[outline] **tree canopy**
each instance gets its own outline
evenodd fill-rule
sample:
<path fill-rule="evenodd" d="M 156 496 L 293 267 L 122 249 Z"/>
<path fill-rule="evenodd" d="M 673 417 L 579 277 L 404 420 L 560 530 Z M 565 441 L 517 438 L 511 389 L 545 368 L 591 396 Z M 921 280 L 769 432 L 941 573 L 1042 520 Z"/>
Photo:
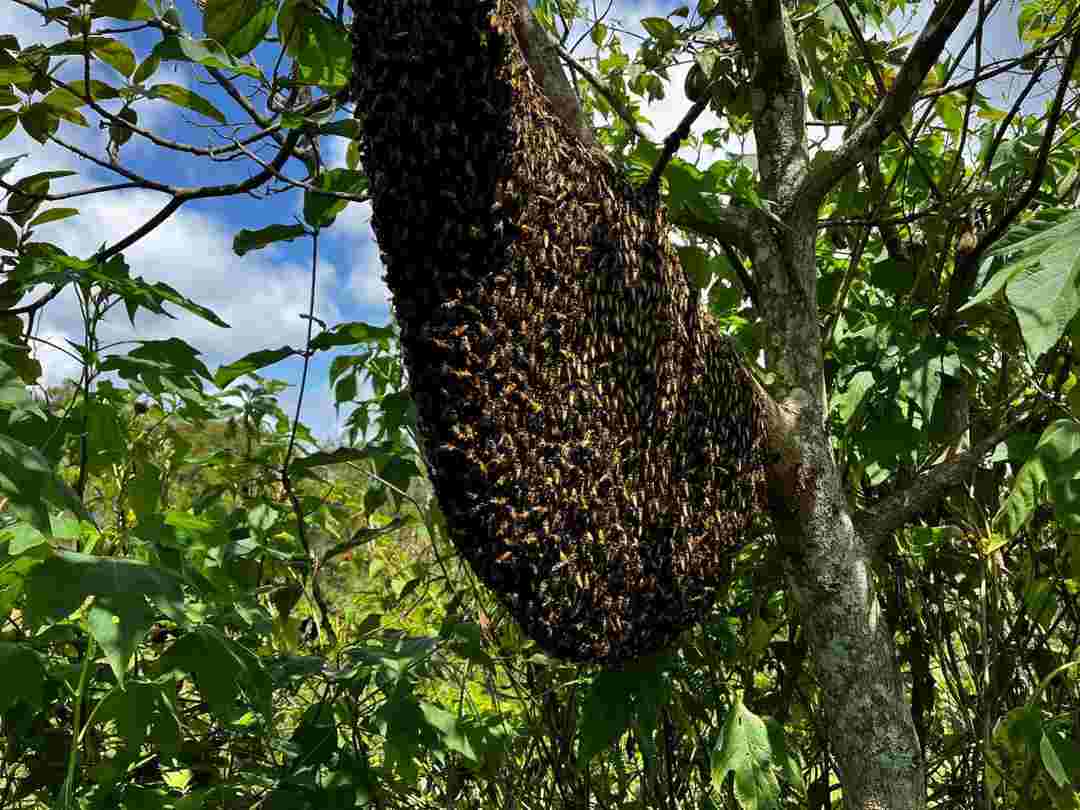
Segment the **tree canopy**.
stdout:
<path fill-rule="evenodd" d="M 40 15 L 41 41 L 0 33 L 0 143 L 22 138 L 67 150 L 95 168 L 84 186 L 68 170 L 19 171 L 34 155 L 0 154 L 0 615 L 0 657 L 14 674 L 0 702 L 2 806 L 442 806 L 1077 807 L 1080 778 L 1076 675 L 1080 443 L 1076 269 L 1080 143 L 1075 132 L 1079 5 L 1070 3 L 699 0 L 626 25 L 629 10 L 550 0 L 537 3 L 215 0 L 179 7 L 140 0 L 4 1 Z M 193 344 L 176 337 L 110 345 L 101 335 L 118 303 L 132 322 L 179 308 L 219 328 L 227 323 L 190 291 L 155 279 L 152 267 L 129 267 L 124 254 L 193 203 L 301 192 L 302 216 L 235 233 L 235 259 L 290 243 L 309 247 L 314 290 L 319 249 L 348 206 L 371 203 L 397 316 L 391 325 L 322 322 L 311 298 L 306 343 L 265 348 L 208 368 Z M 335 405 L 352 406 L 349 442 L 320 448 L 263 370 L 287 359 L 327 356 Z M 507 436 L 549 436 L 555 423 L 605 496 L 652 530 L 623 548 L 575 482 L 529 477 L 559 465 L 525 440 L 520 465 L 488 470 Z M 80 198 L 141 190 L 161 195 L 160 207 L 84 256 L 43 240 L 44 226 L 78 229 Z M 82 371 L 65 390 L 45 389 L 40 323 L 66 289 L 78 299 L 84 335 L 69 349 Z M 534 387 L 545 361 L 557 370 L 592 363 L 574 385 L 595 399 L 586 420 L 569 420 L 570 387 L 537 402 L 515 376 L 472 397 L 462 374 L 517 372 Z M 162 180 L 142 150 L 205 161 L 197 186 Z M 581 593 L 593 594 L 601 623 L 574 664 L 560 634 L 582 619 Z M 212 137 L 184 141 L 152 124 L 162 103 L 196 116 Z M 522 540 L 550 520 L 528 494 L 542 492 L 565 536 L 554 557 Z M 668 566 L 658 596 L 683 611 L 666 626 L 646 609 L 652 553 Z M 651 137 L 650 102 L 677 105 L 672 131 Z M 546 326 L 548 290 L 562 284 L 566 329 Z M 550 569 L 579 590 L 541 599 L 537 584 Z M 612 656 L 594 652 L 635 632 L 659 641 Z M 477 311 L 461 288 L 475 282 L 503 291 Z M 424 347 L 453 340 L 469 350 L 434 361 Z M 461 439 L 482 418 L 503 420 L 497 432 Z M 575 343 L 590 327 L 619 342 Z M 574 562 L 575 548 L 598 551 L 599 563 Z M 181 63 L 207 86 L 169 75 Z M 486 512 L 466 499 L 504 496 Z M 467 455 L 489 438 L 491 458 Z"/>

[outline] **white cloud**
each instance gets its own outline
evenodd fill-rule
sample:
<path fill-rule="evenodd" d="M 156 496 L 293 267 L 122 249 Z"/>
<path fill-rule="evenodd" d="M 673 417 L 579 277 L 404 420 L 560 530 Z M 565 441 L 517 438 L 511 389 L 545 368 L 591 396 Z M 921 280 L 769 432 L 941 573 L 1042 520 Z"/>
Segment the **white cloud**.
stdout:
<path fill-rule="evenodd" d="M 348 292 L 357 305 L 367 307 L 385 307 L 389 313 L 390 292 L 382 278 L 384 271 L 379 255 L 377 244 L 372 236 L 361 241 L 362 249 L 357 251 L 358 256 L 347 285 Z"/>
<path fill-rule="evenodd" d="M 272 248 L 237 257 L 231 249 L 234 227 L 194 209 L 183 209 L 124 253 L 133 276 L 144 276 L 148 282 L 163 282 L 210 310 L 232 326 L 228 331 L 168 304 L 165 308 L 177 317 L 173 320 L 140 309 L 132 329 L 123 308 L 115 308 L 99 332 L 103 343 L 136 339 L 157 340 L 180 337 L 203 352 L 202 360 L 212 369 L 254 351 L 288 344 L 302 350 L 308 323 L 299 316 L 307 312 L 310 289 L 310 268 L 284 257 L 281 249 Z M 165 198 L 144 190 L 105 197 L 86 198 L 77 225 L 57 223 L 52 234 L 42 228 L 40 238 L 54 241 L 74 256 L 89 256 L 103 242 L 115 242 L 159 209 Z M 73 293 L 68 291 L 50 304 L 39 323 L 39 334 L 56 343 L 83 341 L 82 319 Z M 315 315 L 331 324 L 342 320 L 336 269 L 329 262 L 320 262 Z M 38 356 L 46 370 L 45 383 L 53 385 L 78 372 L 71 362 L 54 350 L 41 347 Z M 327 395 L 317 377 L 309 389 L 309 403 Z M 277 377 L 292 377 L 297 369 L 287 372 L 282 366 L 267 372 Z"/>

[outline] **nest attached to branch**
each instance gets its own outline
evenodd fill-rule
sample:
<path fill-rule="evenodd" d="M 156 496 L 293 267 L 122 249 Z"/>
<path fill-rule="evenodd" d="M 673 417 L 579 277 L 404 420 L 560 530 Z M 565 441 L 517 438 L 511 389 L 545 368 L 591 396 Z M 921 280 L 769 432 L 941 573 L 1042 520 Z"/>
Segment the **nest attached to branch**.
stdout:
<path fill-rule="evenodd" d="M 518 622 L 547 652 L 572 660 L 614 664 L 661 649 L 707 612 L 754 517 L 763 511 L 764 410 L 747 370 L 731 344 L 711 327 L 668 239 L 664 212 L 656 199 L 635 192 L 600 150 L 586 145 L 557 114 L 534 81 L 513 34 L 516 10 L 508 0 L 354 0 L 355 95 L 363 118 L 362 161 L 370 179 L 374 226 L 393 299 L 430 474 L 453 541 L 483 582 L 496 592 Z"/>

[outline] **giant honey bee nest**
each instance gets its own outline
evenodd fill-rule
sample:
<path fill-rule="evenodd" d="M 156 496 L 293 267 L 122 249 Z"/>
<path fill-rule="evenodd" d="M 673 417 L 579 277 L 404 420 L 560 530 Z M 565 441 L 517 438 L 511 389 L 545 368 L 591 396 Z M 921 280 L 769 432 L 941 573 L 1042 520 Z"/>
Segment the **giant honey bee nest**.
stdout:
<path fill-rule="evenodd" d="M 761 514 L 765 427 L 762 405 L 735 349 L 712 329 L 669 243 L 662 206 L 634 191 L 600 150 L 585 145 L 553 109 L 531 76 L 512 33 L 515 10 L 508 0 L 354 0 L 355 95 L 364 120 L 362 161 L 371 181 L 373 222 L 393 300 L 430 475 L 455 546 L 526 630 L 547 652 L 570 659 L 611 664 L 658 650 L 704 615 L 755 515 Z"/>

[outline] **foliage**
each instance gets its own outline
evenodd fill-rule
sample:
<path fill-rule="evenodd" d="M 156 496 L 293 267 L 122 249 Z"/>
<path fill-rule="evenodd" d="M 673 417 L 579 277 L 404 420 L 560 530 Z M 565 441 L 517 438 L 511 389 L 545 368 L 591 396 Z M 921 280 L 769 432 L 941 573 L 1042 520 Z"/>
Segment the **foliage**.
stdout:
<path fill-rule="evenodd" d="M 118 245 L 78 258 L 37 237 L 41 226 L 74 227 L 77 212 L 55 188 L 70 172 L 46 171 L 8 180 L 22 156 L 0 159 L 0 184 L 8 196 L 0 222 L 0 659 L 6 679 L 0 694 L 0 807 L 429 807 L 534 806 L 839 807 L 841 801 L 800 621 L 785 592 L 779 553 L 765 542 L 742 553 L 712 616 L 667 652 L 624 671 L 598 671 L 546 659 L 506 618 L 453 555 L 426 483 L 394 328 L 352 322 L 322 329 L 307 345 L 261 350 L 210 371 L 184 340 L 139 340 L 130 351 L 102 348 L 96 331 L 112 305 L 166 315 L 172 305 L 222 327 L 219 316 L 166 284 L 132 276 Z M 932 69 L 920 104 L 861 174 L 853 173 L 828 198 L 818 242 L 818 299 L 825 324 L 831 431 L 853 507 L 870 510 L 912 477 L 1012 423 L 1019 425 L 965 483 L 896 533 L 875 574 L 911 692 L 915 723 L 929 758 L 931 807 L 999 806 L 1076 807 L 1080 773 L 1077 668 L 1079 571 L 1076 423 L 1080 415 L 1075 247 L 1080 138 L 1067 111 L 1033 196 L 963 289 L 951 259 L 962 221 L 1007 213 L 1030 179 L 1047 121 L 1028 109 L 1003 110 L 956 82 L 956 59 Z M 319 139 L 354 136 L 364 120 L 342 117 L 350 44 L 335 3 L 206 0 L 202 38 L 189 31 L 176 7 L 139 0 L 43 5 L 42 20 L 67 35 L 48 46 L 0 34 L 0 141 L 19 128 L 35 140 L 61 142 L 69 128 L 103 124 L 105 165 L 117 165 L 140 138 L 165 151 L 178 146 L 138 124 L 149 102 L 170 104 L 214 124 L 246 114 L 163 78 L 164 65 L 184 62 L 225 86 L 247 81 L 271 101 L 252 117 L 252 139 L 272 143 L 279 154 L 249 180 L 197 190 L 167 188 L 174 211 L 193 198 L 242 195 L 272 181 L 292 156 L 305 166 L 303 220 L 237 234 L 237 256 L 286 240 L 317 239 L 349 202 L 365 201 L 369 182 L 351 146 L 345 168 L 322 165 Z M 632 56 L 620 26 L 563 0 L 541 0 L 539 17 L 556 32 L 584 17 L 598 54 L 588 63 L 606 92 L 580 81 L 584 106 L 600 120 L 600 142 L 630 177 L 647 177 L 664 146 L 636 136 L 644 101 L 662 98 L 677 64 L 692 61 L 683 92 L 723 114 L 721 126 L 687 140 L 691 147 L 723 148 L 750 129 L 745 70 L 714 0 L 704 0 L 642 21 L 646 39 Z M 684 224 L 683 262 L 723 326 L 753 358 L 765 344 L 737 256 L 725 252 L 707 228 L 721 202 L 766 209 L 745 156 L 725 151 L 706 166 L 676 156 L 662 175 L 663 199 Z M 886 87 L 910 44 L 888 16 L 910 4 L 791 2 L 812 115 L 828 127 L 854 128 L 879 92 L 840 10 L 845 4 L 859 20 Z M 306 428 L 276 403 L 284 384 L 259 376 L 273 362 L 346 347 L 329 372 L 337 405 L 351 407 L 349 447 L 317 448 Z M 86 314 L 79 383 L 32 398 L 41 373 L 25 323 L 62 289 L 74 289 Z M 1075 4 L 1030 1 L 1016 11 L 1017 32 L 1029 48 L 1016 70 L 1044 70 L 1074 29 Z M 218 150 L 179 144 L 202 158 L 244 156 L 241 142 L 225 136 Z M 287 78 L 271 72 L 264 48 L 286 52 Z M 133 31 L 154 37 L 142 61 L 126 39 Z M 64 59 L 79 67 L 77 80 L 56 69 Z"/>

